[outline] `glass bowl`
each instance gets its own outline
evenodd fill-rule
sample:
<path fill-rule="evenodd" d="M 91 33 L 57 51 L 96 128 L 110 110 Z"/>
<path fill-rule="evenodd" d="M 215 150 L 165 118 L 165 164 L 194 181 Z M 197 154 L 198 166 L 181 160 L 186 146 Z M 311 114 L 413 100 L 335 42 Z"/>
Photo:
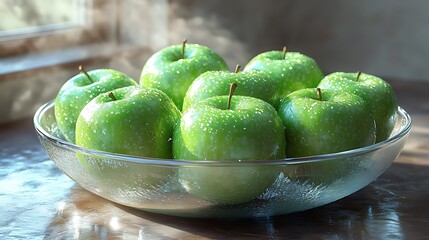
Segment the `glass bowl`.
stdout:
<path fill-rule="evenodd" d="M 34 117 L 34 125 L 41 143 L 49 156 L 63 172 L 84 188 L 93 193 L 116 203 L 151 212 L 163 214 L 188 217 L 227 218 L 266 217 L 311 209 L 337 200 L 353 193 L 371 183 L 387 169 L 401 152 L 411 128 L 411 118 L 402 108 L 398 108 L 395 127 L 389 139 L 373 145 L 344 152 L 307 157 L 260 161 L 230 161 L 226 162 L 212 161 L 192 161 L 168 159 L 151 159 L 91 150 L 74 145 L 64 140 L 57 127 L 54 115 L 54 103 L 51 101 L 40 107 Z M 204 193 L 212 191 L 205 185 L 201 185 L 190 178 L 183 178 L 183 173 L 194 175 L 209 173 L 206 180 L 215 180 L 208 178 L 216 176 L 221 192 L 227 200 L 230 194 L 249 194 L 245 189 L 257 185 L 261 188 L 260 182 L 265 182 L 263 188 L 253 192 L 254 196 L 245 196 L 241 202 L 234 202 L 205 200 Z M 243 173 L 255 176 L 255 181 L 244 182 Z M 221 190 L 226 185 L 233 188 L 235 192 Z M 266 178 L 273 179 L 266 185 Z"/>

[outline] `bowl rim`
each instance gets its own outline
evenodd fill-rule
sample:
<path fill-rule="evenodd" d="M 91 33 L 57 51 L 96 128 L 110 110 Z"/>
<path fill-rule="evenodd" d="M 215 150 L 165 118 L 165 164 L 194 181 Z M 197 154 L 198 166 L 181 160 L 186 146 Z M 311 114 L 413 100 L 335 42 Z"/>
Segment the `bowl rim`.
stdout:
<path fill-rule="evenodd" d="M 341 158 L 348 158 L 360 155 L 382 148 L 399 140 L 408 135 L 411 129 L 411 117 L 404 109 L 398 106 L 397 110 L 397 114 L 402 115 L 405 119 L 405 125 L 399 132 L 387 139 L 371 145 L 355 149 L 340 152 L 325 154 L 291 158 L 290 156 L 283 159 L 265 160 L 229 160 L 225 161 L 213 160 L 193 160 L 171 159 L 165 159 L 144 157 L 113 153 L 109 152 L 84 148 L 54 136 L 46 131 L 40 124 L 40 118 L 46 111 L 54 107 L 56 100 L 52 100 L 39 107 L 34 116 L 33 121 L 36 132 L 42 137 L 52 142 L 59 147 L 86 155 L 96 156 L 123 161 L 137 163 L 143 163 L 155 165 L 215 165 L 242 164 L 262 164 L 266 165 L 291 164 L 295 164 L 312 162 L 316 162 Z"/>

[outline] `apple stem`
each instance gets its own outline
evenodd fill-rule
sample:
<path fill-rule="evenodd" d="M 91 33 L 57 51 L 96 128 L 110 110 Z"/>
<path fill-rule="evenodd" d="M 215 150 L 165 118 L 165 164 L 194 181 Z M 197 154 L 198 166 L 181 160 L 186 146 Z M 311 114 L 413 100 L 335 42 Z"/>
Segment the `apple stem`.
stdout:
<path fill-rule="evenodd" d="M 241 68 L 242 67 L 238 64 L 237 64 L 234 72 L 237 73 L 238 73 Z"/>
<path fill-rule="evenodd" d="M 284 45 L 282 52 L 282 59 L 284 59 L 287 51 L 287 47 L 285 46 Z"/>
<path fill-rule="evenodd" d="M 322 101 L 321 88 L 317 88 L 316 90 L 318 99 L 320 101 Z"/>
<path fill-rule="evenodd" d="M 360 81 L 359 80 L 361 74 L 361 71 L 358 71 L 357 74 L 356 81 Z"/>
<path fill-rule="evenodd" d="M 230 109 L 231 102 L 232 96 L 234 92 L 237 87 L 237 84 L 236 83 L 232 83 L 230 87 L 229 96 L 228 98 L 227 109 Z"/>
<path fill-rule="evenodd" d="M 185 48 L 187 41 L 187 39 L 184 39 L 182 43 L 181 58 L 182 59 L 184 59 Z"/>
<path fill-rule="evenodd" d="M 113 101 L 117 100 L 117 99 L 113 93 L 114 92 L 110 92 L 108 95 Z"/>
<path fill-rule="evenodd" d="M 94 82 L 91 78 L 87 72 L 83 67 L 82 65 L 79 65 L 78 70 L 79 68 L 79 71 L 85 75 L 86 75 L 86 76 L 93 84 Z"/>

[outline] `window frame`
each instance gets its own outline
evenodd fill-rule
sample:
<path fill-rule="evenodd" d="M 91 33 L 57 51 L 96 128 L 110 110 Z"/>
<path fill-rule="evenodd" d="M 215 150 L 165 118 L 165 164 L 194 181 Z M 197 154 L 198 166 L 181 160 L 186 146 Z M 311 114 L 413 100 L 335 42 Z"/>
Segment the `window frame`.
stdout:
<path fill-rule="evenodd" d="M 40 105 L 54 98 L 63 83 L 78 73 L 77 66 L 84 65 L 87 70 L 102 68 L 111 68 L 125 73 L 137 81 L 141 72 L 141 68 L 153 52 L 167 45 L 169 40 L 168 27 L 169 0 L 141 0 L 137 1 L 101 0 L 92 0 L 93 8 L 102 13 L 102 16 L 92 15 L 90 19 L 94 19 L 93 23 L 81 29 L 82 34 L 94 28 L 101 28 L 97 33 L 91 34 L 84 39 L 74 42 L 64 43 L 60 46 L 50 46 L 63 39 L 55 34 L 14 41 L 0 42 L 0 46 L 16 49 L 7 56 L 0 50 L 4 54 L 0 58 L 0 117 L 0 124 L 24 118 L 31 117 Z M 32 41 L 36 45 L 31 49 L 18 49 L 21 41 Z M 37 45 L 37 41 L 41 41 L 47 37 L 47 44 Z M 72 31 L 58 32 L 58 35 L 72 34 Z M 146 14 L 141 14 L 143 9 Z"/>
<path fill-rule="evenodd" d="M 115 1 L 111 0 L 107 1 L 99 0 L 78 0 L 80 7 L 85 7 L 81 22 L 77 24 L 53 24 L 48 28 L 36 33 L 20 34 L 13 36 L 7 36 L 0 39 L 0 58 L 15 57 L 22 55 L 39 53 L 59 50 L 97 43 L 105 43 L 109 41 L 115 41 L 115 33 L 117 22 L 116 11 L 114 7 Z M 110 14 L 100 14 L 100 12 L 107 12 Z"/>

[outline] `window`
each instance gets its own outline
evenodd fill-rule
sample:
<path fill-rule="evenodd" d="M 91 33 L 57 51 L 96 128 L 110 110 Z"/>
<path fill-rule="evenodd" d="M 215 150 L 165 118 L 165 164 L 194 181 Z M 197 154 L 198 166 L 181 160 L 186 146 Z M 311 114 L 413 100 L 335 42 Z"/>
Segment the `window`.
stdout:
<path fill-rule="evenodd" d="M 135 1 L 99 0 L 0 0 L 0 117 L 0 123 L 31 116 L 40 105 L 54 98 L 62 84 L 77 73 L 77 66 L 83 64 L 87 69 L 104 68 L 113 68 L 123 72 L 138 80 L 143 64 L 153 51 L 168 44 L 168 0 L 141 0 Z"/>
<path fill-rule="evenodd" d="M 50 0 L 42 0 L 24 1 L 14 0 L 16 1 L 7 0 L 0 3 L 0 9 L 2 12 L 4 21 L 0 22 L 0 39 L 3 41 L 10 39 L 25 38 L 34 35 L 40 35 L 44 33 L 51 33 L 58 30 L 68 29 L 83 26 L 86 20 L 85 16 L 86 10 L 86 6 L 89 1 L 73 0 L 64 0 L 60 1 Z"/>
<path fill-rule="evenodd" d="M 53 0 L 5 0 L 0 2 L 0 10 L 3 15 L 0 24 L 0 57 L 7 57 L 25 54 L 56 50 L 86 44 L 112 40 L 112 34 L 115 29 L 115 24 L 114 11 L 112 1 L 90 0 L 63 0 L 59 1 Z"/>

